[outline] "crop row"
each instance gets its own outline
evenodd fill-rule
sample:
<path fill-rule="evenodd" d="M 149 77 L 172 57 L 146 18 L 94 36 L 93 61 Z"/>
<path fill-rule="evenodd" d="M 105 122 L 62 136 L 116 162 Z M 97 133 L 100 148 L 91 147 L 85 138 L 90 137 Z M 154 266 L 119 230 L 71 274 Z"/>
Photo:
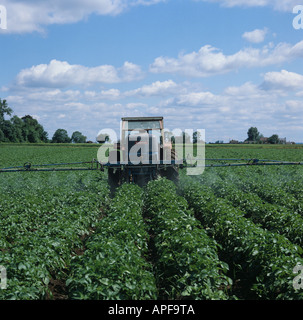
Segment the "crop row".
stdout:
<path fill-rule="evenodd" d="M 289 209 L 303 216 L 303 204 L 302 199 L 295 195 L 301 192 L 299 192 L 293 188 L 286 188 L 278 182 L 280 177 L 281 179 L 281 174 L 277 176 L 272 175 L 276 171 L 272 170 L 272 174 L 266 173 L 264 175 L 264 170 L 260 169 L 255 172 L 245 171 L 240 171 L 239 175 L 233 177 L 233 182 L 240 188 L 244 191 L 249 192 L 256 193 L 259 197 L 268 202 L 273 204 L 277 204 Z M 300 185 L 300 182 L 297 183 Z"/>
<path fill-rule="evenodd" d="M 215 194 L 231 202 L 231 204 L 244 212 L 246 218 L 250 218 L 254 223 L 259 224 L 263 227 L 271 231 L 284 235 L 292 242 L 301 246 L 303 245 L 303 217 L 299 214 L 288 208 L 280 205 L 267 202 L 260 198 L 257 194 L 250 192 L 245 192 L 232 183 L 222 175 L 222 180 L 219 174 L 216 178 L 215 183 L 211 180 L 207 179 L 207 175 L 203 182 L 209 186 Z"/>
<path fill-rule="evenodd" d="M 49 288 L 50 283 L 58 277 L 64 278 L 74 251 L 82 245 L 79 237 L 89 233 L 89 228 L 96 223 L 100 214 L 100 209 L 106 201 L 108 190 L 105 185 L 93 179 L 82 182 L 77 178 L 69 177 L 69 190 L 63 190 L 57 182 L 41 188 L 41 183 L 34 183 L 35 179 L 29 181 L 20 179 L 19 186 L 15 185 L 12 189 L 10 184 L 2 187 L 0 211 L 0 228 L 1 232 L 0 239 L 0 265 L 7 270 L 7 288 L 0 291 L 0 299 L 42 299 L 53 295 Z M 42 175 L 36 178 L 43 179 Z"/>
<path fill-rule="evenodd" d="M 243 177 L 243 173 L 247 178 L 254 179 L 260 179 L 264 181 L 270 182 L 274 188 L 278 187 L 280 190 L 283 189 L 285 194 L 289 193 L 295 196 L 297 200 L 303 201 L 302 191 L 303 187 L 303 166 L 277 166 L 279 167 L 264 168 L 260 167 L 255 171 L 253 175 L 246 171 L 241 174 Z"/>
<path fill-rule="evenodd" d="M 157 290 L 151 264 L 147 262 L 148 250 L 148 235 L 142 214 L 143 200 L 143 193 L 142 189 L 135 185 L 129 185 L 125 184 L 118 189 L 115 196 L 111 201 L 106 217 L 100 221 L 95 231 L 85 243 L 86 249 L 83 255 L 79 255 L 74 257 L 71 264 L 69 277 L 66 282 L 70 299 L 97 299 L 108 300 L 133 299 L 137 300 L 150 299 L 155 299 L 157 296 Z"/>
<path fill-rule="evenodd" d="M 301 247 L 293 244 L 285 237 L 262 228 L 245 217 L 243 211 L 232 206 L 229 201 L 221 198 L 217 198 L 209 187 L 189 177 L 182 177 L 181 186 L 181 191 L 187 200 L 189 204 L 194 210 L 197 218 L 201 220 L 206 227 L 210 228 L 210 232 L 222 247 L 222 253 L 235 274 L 235 278 L 242 279 L 246 286 L 249 286 L 249 294 L 262 299 L 303 299 L 303 293 L 294 289 L 293 284 L 294 275 L 292 270 L 298 263 L 303 264 L 302 253 Z"/>
<path fill-rule="evenodd" d="M 275 177 L 279 176 L 279 179 L 276 178 L 276 180 L 280 187 L 281 187 L 287 192 L 295 196 L 298 200 L 302 202 L 303 200 L 303 196 L 302 192 L 303 188 L 303 169 L 301 165 L 300 167 L 296 167 L 288 170 L 284 174 L 280 174 L 280 175 L 276 174 Z"/>
<path fill-rule="evenodd" d="M 150 232 L 152 236 L 154 251 L 155 267 L 157 276 L 157 280 L 161 296 L 168 299 L 179 299 L 183 298 L 198 299 L 227 299 L 228 297 L 226 288 L 231 285 L 231 279 L 225 275 L 228 269 L 227 264 L 219 260 L 218 255 L 218 246 L 216 242 L 210 238 L 200 224 L 195 218 L 192 211 L 188 210 L 188 205 L 184 198 L 177 195 L 175 186 L 172 182 L 165 179 L 161 179 L 149 182 L 145 194 L 145 215 L 149 220 Z"/>

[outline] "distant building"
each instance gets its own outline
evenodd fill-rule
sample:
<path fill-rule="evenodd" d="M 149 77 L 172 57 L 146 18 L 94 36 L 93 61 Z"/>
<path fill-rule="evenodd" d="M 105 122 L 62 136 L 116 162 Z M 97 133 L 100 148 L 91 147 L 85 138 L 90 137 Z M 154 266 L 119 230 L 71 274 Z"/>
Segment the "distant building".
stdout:
<path fill-rule="evenodd" d="M 286 137 L 284 138 L 279 138 L 279 144 L 286 144 Z"/>
<path fill-rule="evenodd" d="M 261 137 L 260 139 L 260 143 L 265 143 L 263 144 L 270 143 L 268 141 L 268 137 Z"/>
<path fill-rule="evenodd" d="M 231 139 L 229 143 L 232 144 L 237 144 L 240 142 L 237 140 L 232 139 L 232 141 Z"/>

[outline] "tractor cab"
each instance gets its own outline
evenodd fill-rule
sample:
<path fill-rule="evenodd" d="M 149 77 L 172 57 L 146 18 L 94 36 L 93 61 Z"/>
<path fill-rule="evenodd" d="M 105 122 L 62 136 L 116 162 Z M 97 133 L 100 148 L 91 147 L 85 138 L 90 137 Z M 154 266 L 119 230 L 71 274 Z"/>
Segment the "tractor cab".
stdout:
<path fill-rule="evenodd" d="M 131 118 L 122 118 L 121 129 L 121 142 L 122 160 L 125 162 L 130 162 L 133 164 L 137 163 L 148 164 L 155 164 L 160 162 L 163 145 L 163 117 L 156 117 L 152 118 L 146 117 L 133 117 Z"/>
<path fill-rule="evenodd" d="M 163 160 L 167 149 L 171 155 L 171 143 L 164 144 L 164 134 L 163 117 L 124 117 L 121 122 L 121 134 L 120 143 L 115 144 L 115 149 L 109 153 L 109 163 L 114 162 L 118 163 L 118 166 L 108 167 L 108 178 L 111 188 L 114 189 L 124 182 L 135 183 L 141 186 L 147 185 L 148 181 L 153 180 L 160 176 L 166 176 L 170 179 L 178 176 L 175 164 L 163 167 Z"/>

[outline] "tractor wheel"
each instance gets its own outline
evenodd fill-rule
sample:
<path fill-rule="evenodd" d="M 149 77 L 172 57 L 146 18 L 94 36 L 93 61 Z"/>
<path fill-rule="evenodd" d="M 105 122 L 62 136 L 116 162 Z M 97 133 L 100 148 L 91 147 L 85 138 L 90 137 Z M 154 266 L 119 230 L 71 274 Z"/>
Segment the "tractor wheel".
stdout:
<path fill-rule="evenodd" d="M 116 173 L 113 168 L 108 168 L 108 183 L 110 187 L 111 196 L 112 195 L 114 195 L 115 191 L 118 187 L 120 184 L 120 179 L 119 170 L 116 170 Z"/>
<path fill-rule="evenodd" d="M 169 167 L 165 169 L 162 171 L 162 176 L 165 177 L 170 180 L 177 184 L 179 181 L 179 175 L 178 168 L 174 167 Z"/>
<path fill-rule="evenodd" d="M 121 170 L 118 168 L 113 168 L 109 167 L 108 170 L 108 182 L 110 187 L 111 195 L 113 196 L 117 187 L 121 184 L 121 180 L 120 175 Z M 120 161 L 120 152 L 116 150 L 114 150 L 109 152 L 109 160 L 110 164 L 111 162 L 115 163 L 115 161 Z"/>
<path fill-rule="evenodd" d="M 173 165 L 161 170 L 161 176 L 166 178 L 174 182 L 174 183 L 178 183 L 179 182 L 179 178 L 178 165 Z M 175 160 L 177 159 L 177 155 L 175 151 L 176 150 L 172 150 L 171 153 L 171 160 Z"/>

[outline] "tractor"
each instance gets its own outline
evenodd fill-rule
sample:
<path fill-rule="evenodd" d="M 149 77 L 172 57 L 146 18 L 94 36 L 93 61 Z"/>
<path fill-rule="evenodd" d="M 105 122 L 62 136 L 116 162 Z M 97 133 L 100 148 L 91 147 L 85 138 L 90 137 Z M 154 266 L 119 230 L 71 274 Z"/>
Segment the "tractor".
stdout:
<path fill-rule="evenodd" d="M 113 150 L 109 151 L 108 164 L 108 181 L 112 191 L 113 191 L 120 185 L 125 182 L 138 184 L 140 186 L 144 186 L 150 181 L 162 176 L 175 182 L 178 182 L 178 172 L 180 165 L 178 163 L 175 150 L 172 145 L 171 141 L 166 141 L 164 133 L 163 117 L 125 117 L 121 119 L 121 140 L 114 144 Z"/>
<path fill-rule="evenodd" d="M 267 165 L 303 165 L 303 161 L 297 162 L 262 159 L 243 159 L 225 158 L 227 159 L 205 158 L 204 154 L 198 152 L 195 157 L 187 148 L 187 145 L 180 132 L 175 134 L 175 139 L 174 144 L 165 133 L 163 121 L 163 117 L 124 117 L 121 122 L 120 139 L 111 148 L 104 144 L 108 135 L 99 135 L 97 141 L 103 144 L 98 150 L 102 149 L 100 159 L 98 154 L 98 160 L 76 162 L 48 164 L 33 164 L 27 161 L 23 165 L 11 166 L 4 168 L 0 168 L 0 173 L 19 172 L 41 172 L 99 170 L 104 171 L 107 167 L 108 175 L 108 180 L 112 194 L 114 194 L 117 187 L 124 183 L 134 183 L 140 186 L 144 186 L 150 181 L 160 177 L 164 177 L 177 183 L 179 179 L 179 169 L 186 168 L 186 174 L 202 174 L 204 167 L 225 167 Z M 196 150 L 205 150 L 199 147 L 196 141 Z M 205 165 L 205 160 L 212 162 Z M 203 140 L 199 142 L 204 146 Z M 190 168 L 195 169 L 193 173 Z M 107 154 L 103 153 L 106 149 Z M 200 167 L 198 171 L 196 169 Z"/>

